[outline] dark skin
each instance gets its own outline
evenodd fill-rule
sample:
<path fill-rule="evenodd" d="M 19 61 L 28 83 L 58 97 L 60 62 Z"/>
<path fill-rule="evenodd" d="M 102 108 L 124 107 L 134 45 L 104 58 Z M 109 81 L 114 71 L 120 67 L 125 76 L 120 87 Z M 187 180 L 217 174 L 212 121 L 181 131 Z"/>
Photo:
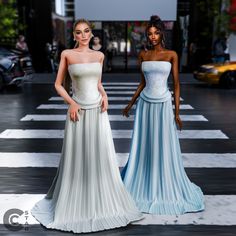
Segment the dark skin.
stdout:
<path fill-rule="evenodd" d="M 175 115 L 175 121 L 181 131 L 182 129 L 182 122 L 179 116 L 180 91 L 179 77 L 178 68 L 178 57 L 176 52 L 171 50 L 164 49 L 161 43 L 162 39 L 162 36 L 160 30 L 155 27 L 151 27 L 148 29 L 147 36 L 148 34 L 148 39 L 153 46 L 153 49 L 148 51 L 142 50 L 139 55 L 138 58 L 139 64 L 141 68 L 141 63 L 144 61 L 166 61 L 170 62 L 172 66 L 172 70 L 171 71 L 173 80 L 174 88 L 174 93 Z M 128 117 L 129 115 L 129 111 L 132 107 L 136 100 L 139 96 L 141 92 L 144 88 L 146 84 L 144 76 L 141 70 L 141 80 L 130 102 L 129 103 L 122 112 L 124 116 Z"/>

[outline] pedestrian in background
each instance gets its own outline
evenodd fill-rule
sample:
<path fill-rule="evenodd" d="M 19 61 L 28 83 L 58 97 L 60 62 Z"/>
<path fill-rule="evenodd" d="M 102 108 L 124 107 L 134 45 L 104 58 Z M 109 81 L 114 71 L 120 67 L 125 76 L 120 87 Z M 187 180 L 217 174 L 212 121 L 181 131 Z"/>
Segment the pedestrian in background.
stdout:
<path fill-rule="evenodd" d="M 103 49 L 100 38 L 98 36 L 94 36 L 92 41 L 92 45 L 91 48 L 96 51 L 100 51 L 103 52 Z"/>
<path fill-rule="evenodd" d="M 23 35 L 19 35 L 16 45 L 16 49 L 17 49 L 23 52 L 28 52 L 28 46 L 26 42 L 25 41 L 25 37 Z"/>
<path fill-rule="evenodd" d="M 221 63 L 225 62 L 225 51 L 227 48 L 227 41 L 225 32 L 221 32 L 220 34 L 214 42 L 213 45 L 213 62 L 217 63 Z"/>
<path fill-rule="evenodd" d="M 197 61 L 197 39 L 195 39 L 190 43 L 189 48 L 189 66 L 191 71 L 194 71 L 196 69 Z"/>
<path fill-rule="evenodd" d="M 113 43 L 111 42 L 109 42 L 109 43 L 106 50 L 106 59 L 107 71 L 111 71 L 113 66 L 113 57 L 115 52 L 115 48 Z"/>

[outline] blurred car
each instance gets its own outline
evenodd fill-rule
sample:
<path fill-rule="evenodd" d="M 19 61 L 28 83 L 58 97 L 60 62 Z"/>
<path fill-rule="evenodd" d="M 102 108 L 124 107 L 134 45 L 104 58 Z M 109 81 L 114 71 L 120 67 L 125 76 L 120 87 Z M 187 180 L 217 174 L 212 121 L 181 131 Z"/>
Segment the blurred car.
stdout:
<path fill-rule="evenodd" d="M 223 87 L 226 88 L 230 88 L 235 86 L 236 84 L 236 61 L 232 62 L 218 63 L 213 63 L 200 66 L 198 70 L 194 71 L 194 78 L 200 81 L 207 82 L 205 83 L 212 84 L 219 84 Z"/>
<path fill-rule="evenodd" d="M 3 47 L 0 47 L 0 90 L 1 90 L 7 85 L 19 85 L 23 82 L 21 81 L 32 78 L 34 71 L 32 66 L 32 62 L 31 58 L 28 54 L 20 53 L 22 52 L 12 51 L 7 49 Z"/>

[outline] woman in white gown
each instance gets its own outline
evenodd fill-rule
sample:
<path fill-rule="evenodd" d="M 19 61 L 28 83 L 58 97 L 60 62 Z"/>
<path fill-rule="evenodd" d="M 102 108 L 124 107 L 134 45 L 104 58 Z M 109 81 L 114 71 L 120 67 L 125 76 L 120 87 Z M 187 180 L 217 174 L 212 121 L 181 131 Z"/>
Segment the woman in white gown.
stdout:
<path fill-rule="evenodd" d="M 104 57 L 103 53 L 89 49 L 89 42 L 92 35 L 90 23 L 84 19 L 80 19 L 74 23 L 74 38 L 77 42 L 79 46 L 74 49 L 64 50 L 61 55 L 61 60 L 55 84 L 55 87 L 58 93 L 69 105 L 66 122 L 64 138 L 61 157 L 59 166 L 57 173 L 47 194 L 44 198 L 35 204 L 31 211 L 32 215 L 42 224 L 48 228 L 70 231 L 75 233 L 99 231 L 124 226 L 133 221 L 141 219 L 142 215 L 137 209 L 133 200 L 123 185 L 118 168 L 111 130 L 107 112 L 108 104 L 106 92 L 104 90 L 101 82 L 102 66 Z M 62 85 L 67 69 L 72 80 L 72 87 L 73 95 L 71 98 Z"/>

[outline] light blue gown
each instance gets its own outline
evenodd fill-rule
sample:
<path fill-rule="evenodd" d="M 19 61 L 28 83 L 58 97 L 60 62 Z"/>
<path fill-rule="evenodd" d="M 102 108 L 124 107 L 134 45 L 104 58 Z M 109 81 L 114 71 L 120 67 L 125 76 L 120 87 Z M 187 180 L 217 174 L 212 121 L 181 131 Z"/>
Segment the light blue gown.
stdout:
<path fill-rule="evenodd" d="M 173 113 L 171 94 L 168 88 L 167 80 L 171 69 L 171 63 L 166 61 L 146 61 L 142 63 L 142 70 L 144 74 L 146 85 L 144 89 L 141 93 L 137 104 L 131 148 L 128 162 L 124 168 L 121 174 L 124 183 L 126 187 L 131 194 L 137 205 L 140 211 L 148 213 L 166 215 L 174 215 L 183 214 L 187 212 L 194 212 L 204 210 L 204 197 L 201 189 L 189 180 L 184 169 L 176 126 Z"/>

